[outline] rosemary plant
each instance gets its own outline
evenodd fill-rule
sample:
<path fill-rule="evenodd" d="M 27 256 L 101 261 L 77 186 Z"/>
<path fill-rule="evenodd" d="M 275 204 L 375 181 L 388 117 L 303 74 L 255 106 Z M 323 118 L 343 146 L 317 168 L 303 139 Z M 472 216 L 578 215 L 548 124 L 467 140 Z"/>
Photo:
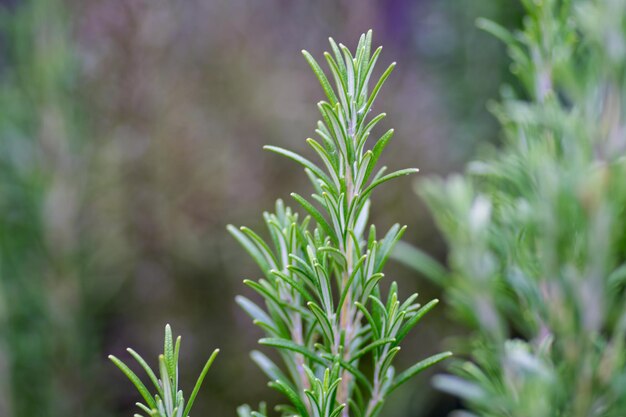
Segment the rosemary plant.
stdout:
<path fill-rule="evenodd" d="M 219 349 L 214 350 L 201 372 L 186 403 L 182 391 L 178 389 L 178 380 L 179 376 L 178 363 L 181 339 L 179 335 L 174 343 L 170 326 L 166 324 L 164 342 L 164 352 L 158 358 L 159 379 L 155 373 L 141 356 L 131 348 L 126 349 L 145 371 L 157 393 L 153 396 L 137 375 L 125 364 L 113 355 L 109 356 L 110 360 L 124 373 L 137 389 L 146 403 L 135 403 L 148 417 L 189 417 L 190 411 L 204 379 L 215 358 L 219 352 Z M 139 413 L 134 417 L 142 417 Z"/>
<path fill-rule="evenodd" d="M 259 350 L 252 352 L 252 358 L 271 380 L 269 386 L 284 394 L 289 403 L 276 407 L 283 415 L 309 417 L 376 417 L 388 395 L 414 375 L 449 356 L 449 352 L 434 355 L 397 374 L 392 364 L 407 333 L 438 303 L 436 299 L 422 306 L 416 303 L 416 293 L 401 302 L 395 282 L 389 286 L 387 296 L 383 297 L 380 286 L 384 266 L 394 245 L 406 229 L 395 224 L 380 241 L 373 224 L 368 229 L 369 198 L 377 187 L 392 179 L 416 172 L 416 169 L 405 169 L 386 174 L 386 167 L 375 170 L 379 158 L 394 133 L 393 128 L 383 134 L 370 150 L 366 147 L 368 136 L 386 114 L 368 117 L 376 97 L 396 64 L 389 65 L 371 90 L 368 86 L 382 47 L 371 53 L 371 31 L 361 36 L 354 56 L 345 46 L 329 40 L 333 52 L 324 54 L 335 84 L 334 90 L 323 70 L 308 52 L 302 51 L 322 87 L 327 99 L 317 104 L 322 117 L 315 130 L 321 140 L 306 139 L 322 163 L 317 165 L 300 155 L 278 147 L 266 146 L 269 150 L 292 159 L 304 167 L 315 191 L 310 201 L 295 192 L 292 196 L 308 215 L 304 218 L 278 200 L 275 213 L 263 215 L 271 238 L 268 242 L 246 227 L 239 229 L 229 226 L 229 230 L 254 259 L 264 274 L 264 279 L 243 281 L 263 297 L 265 308 L 240 295 L 236 300 L 266 334 L 258 343 L 277 349 L 284 363 L 283 370 Z M 245 406 L 239 409 L 241 416 L 265 416 L 265 410 L 253 412 Z"/>
<path fill-rule="evenodd" d="M 512 34 L 493 22 L 479 21 L 482 27 L 508 43 L 514 70 L 525 90 L 521 99 L 508 89 L 502 103 L 493 107 L 507 134 L 504 146 L 483 160 L 469 165 L 467 175 L 454 177 L 448 181 L 431 180 L 420 188 L 450 246 L 450 274 L 438 275 L 456 314 L 477 330 L 467 345 L 472 361 L 454 364 L 455 375 L 438 377 L 436 385 L 465 399 L 470 411 L 462 416 L 557 417 L 621 417 L 626 413 L 626 185 L 626 1 L 558 0 L 522 1 L 527 15 L 523 30 Z"/>

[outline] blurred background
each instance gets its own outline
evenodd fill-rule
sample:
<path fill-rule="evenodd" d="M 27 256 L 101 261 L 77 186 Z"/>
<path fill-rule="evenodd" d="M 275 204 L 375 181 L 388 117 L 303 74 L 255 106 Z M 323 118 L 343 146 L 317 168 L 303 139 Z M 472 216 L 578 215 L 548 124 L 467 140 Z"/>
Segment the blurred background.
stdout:
<path fill-rule="evenodd" d="M 277 400 L 264 376 L 247 357 L 261 333 L 232 301 L 237 293 L 253 297 L 240 281 L 260 275 L 250 259 L 225 231 L 227 223 L 261 229 L 263 211 L 272 209 L 276 197 L 289 201 L 290 191 L 308 192 L 307 179 L 298 165 L 260 149 L 268 143 L 310 154 L 303 141 L 313 133 L 322 92 L 299 50 L 306 49 L 319 59 L 330 36 L 354 49 L 359 34 L 373 28 L 375 45 L 385 45 L 379 69 L 395 60 L 399 64 L 374 107 L 389 114 L 382 128 L 395 127 L 396 136 L 383 159 L 391 168 L 420 167 L 420 176 L 443 175 L 461 168 L 482 144 L 498 142 L 498 127 L 484 106 L 509 79 L 504 47 L 473 25 L 478 15 L 494 19 L 509 27 L 518 27 L 521 12 L 516 3 L 489 0 L 81 0 L 0 0 L 0 415 L 20 417 L 130 416 L 138 397 L 127 380 L 105 358 L 110 352 L 126 360 L 125 347 L 132 346 L 153 364 L 162 348 L 163 327 L 168 321 L 183 338 L 181 364 L 183 388 L 189 390 L 203 363 L 215 346 L 222 350 L 199 396 L 194 416 L 234 416 L 238 404 Z M 373 221 L 383 229 L 398 221 L 410 226 L 404 239 L 444 261 L 445 249 L 410 179 L 399 179 L 374 196 Z M 429 375 L 422 375 L 395 395 L 383 411 L 384 416 L 443 416 L 459 404 L 430 388 Z M 408 337 L 399 360 L 401 366 L 450 346 L 450 339 L 465 332 L 449 320 L 443 305 Z M 398 265 L 390 265 L 387 276 L 399 281 L 402 293 L 419 292 L 423 301 L 439 295 L 425 279 Z"/>

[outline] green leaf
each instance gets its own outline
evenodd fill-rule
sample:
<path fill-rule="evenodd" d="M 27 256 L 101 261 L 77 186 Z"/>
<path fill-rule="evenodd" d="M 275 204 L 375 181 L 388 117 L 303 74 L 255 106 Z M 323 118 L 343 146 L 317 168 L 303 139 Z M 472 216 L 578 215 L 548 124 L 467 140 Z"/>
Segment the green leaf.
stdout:
<path fill-rule="evenodd" d="M 481 29 L 489 33 L 493 36 L 500 40 L 504 43 L 508 45 L 514 45 L 517 43 L 511 32 L 506 29 L 502 26 L 488 19 L 478 18 L 476 21 L 476 26 Z"/>
<path fill-rule="evenodd" d="M 381 76 L 377 83 L 373 89 L 370 95 L 364 110 L 363 112 L 365 116 L 370 110 L 382 86 L 391 73 L 395 67 L 396 63 L 394 62 L 389 66 Z"/>
<path fill-rule="evenodd" d="M 370 296 L 380 281 L 385 275 L 381 273 L 375 273 L 368 277 L 363 288 L 361 298 L 362 296 L 362 302 L 365 302 L 366 298 Z"/>
<path fill-rule="evenodd" d="M 350 161 L 350 153 L 348 148 L 349 140 L 345 126 L 340 121 L 337 115 L 339 111 L 338 107 L 333 107 L 326 102 L 318 103 L 318 107 L 325 120 L 333 138 L 334 138 L 340 152 L 346 161 Z"/>
<path fill-rule="evenodd" d="M 232 225 L 228 225 L 227 229 L 255 261 L 263 273 L 266 274 L 272 269 L 269 264 L 266 258 L 254 243 L 243 233 L 238 229 Z"/>
<path fill-rule="evenodd" d="M 252 359 L 267 376 L 272 380 L 279 380 L 288 381 L 288 379 L 283 373 L 277 365 L 265 355 L 259 351 L 253 350 L 250 355 Z"/>
<path fill-rule="evenodd" d="M 244 284 L 255 290 L 258 293 L 265 299 L 270 314 L 274 318 L 268 323 L 272 323 L 281 328 L 284 326 L 289 326 L 291 321 L 289 316 L 285 310 L 287 306 L 285 301 L 280 298 L 275 289 L 267 281 L 263 280 L 257 282 L 250 280 L 244 280 Z M 284 323 L 276 323 L 279 317 Z"/>
<path fill-rule="evenodd" d="M 215 349 L 214 351 L 206 363 L 197 380 L 193 390 L 189 398 L 186 406 L 183 413 L 183 416 L 186 417 L 188 416 L 205 377 L 212 364 L 219 352 L 219 349 Z"/>
<path fill-rule="evenodd" d="M 240 306 L 253 320 L 257 320 L 266 324 L 271 325 L 272 321 L 270 317 L 266 313 L 263 309 L 247 298 L 243 296 L 236 296 L 235 300 Z"/>
<path fill-rule="evenodd" d="M 364 147 L 371 132 L 371 131 L 376 125 L 381 120 L 386 117 L 386 113 L 381 113 L 372 119 L 361 131 L 360 127 L 356 134 L 359 139 L 357 151 L 362 152 Z"/>
<path fill-rule="evenodd" d="M 302 53 L 312 69 L 319 81 L 323 89 L 331 104 L 333 105 L 338 102 L 337 98 L 326 76 L 321 68 L 316 61 L 307 50 L 302 50 Z"/>
<path fill-rule="evenodd" d="M 378 339 L 358 351 L 351 357 L 349 361 L 352 362 L 358 359 L 370 351 L 378 347 L 396 342 L 396 338 L 391 337 L 386 338 Z"/>
<path fill-rule="evenodd" d="M 175 396 L 175 388 L 172 384 L 172 380 L 168 372 L 165 356 L 162 353 L 158 358 L 159 370 L 161 377 L 161 381 L 163 385 L 163 389 L 165 394 L 162 400 L 164 403 L 166 408 L 169 409 L 173 408 L 172 396 Z M 157 406 L 159 405 L 159 401 L 157 398 Z"/>
<path fill-rule="evenodd" d="M 325 268 L 323 268 L 321 264 L 317 263 L 314 265 L 319 288 L 320 292 L 318 298 L 319 298 L 324 308 L 325 314 L 331 315 L 333 309 L 333 303 L 332 286 L 330 278 Z"/>
<path fill-rule="evenodd" d="M 387 393 L 390 393 L 400 386 L 406 382 L 412 377 L 426 369 L 434 365 L 451 356 L 452 356 L 452 352 L 444 352 L 429 357 L 417 363 L 398 375 L 397 375 L 389 389 Z"/>
<path fill-rule="evenodd" d="M 408 333 L 423 317 L 426 314 L 431 310 L 438 304 L 439 300 L 438 299 L 434 299 L 419 309 L 405 324 L 398 332 L 396 336 L 397 341 L 395 342 L 398 344 L 403 340 Z"/>
<path fill-rule="evenodd" d="M 109 359 L 120 369 L 133 384 L 141 395 L 148 406 L 152 409 L 156 409 L 157 407 L 155 402 L 150 393 L 145 386 L 133 371 L 129 368 L 120 360 L 112 355 L 108 355 Z"/>
<path fill-rule="evenodd" d="M 374 306 L 373 311 L 375 314 L 379 314 L 382 319 L 386 320 L 388 319 L 387 314 L 386 308 L 385 306 L 379 298 L 374 295 L 369 295 L 368 298 L 372 302 L 373 308 Z"/>
<path fill-rule="evenodd" d="M 373 181 L 361 194 L 358 198 L 367 198 L 374 188 L 390 180 L 403 176 L 419 172 L 419 170 L 415 168 L 410 168 L 408 169 L 404 169 L 393 172 Z"/>
<path fill-rule="evenodd" d="M 332 183 L 326 174 L 316 165 L 307 159 L 294 152 L 279 147 L 267 145 L 262 148 L 281 155 L 282 155 L 297 162 L 306 168 L 308 168 L 315 175 L 330 186 Z"/>
<path fill-rule="evenodd" d="M 347 81 L 344 76 L 345 74 L 345 64 L 343 64 L 343 60 L 339 60 L 342 62 L 343 73 L 340 69 L 338 64 L 327 51 L 324 55 L 332 74 L 337 88 L 337 92 L 339 95 L 339 100 L 344 110 L 348 109 L 347 85 L 346 84 Z"/>
<path fill-rule="evenodd" d="M 382 153 L 393 136 L 395 131 L 394 129 L 390 129 L 384 134 L 383 134 L 377 142 L 372 150 L 373 156 L 368 167 L 365 179 L 369 179 L 370 175 L 379 159 Z"/>
<path fill-rule="evenodd" d="M 270 271 L 280 279 L 286 282 L 290 287 L 294 289 L 302 296 L 304 300 L 308 301 L 312 301 L 313 299 L 311 295 L 302 284 L 288 275 L 279 271 Z"/>
<path fill-rule="evenodd" d="M 363 255 L 357 262 L 353 267 L 353 270 L 348 279 L 345 286 L 342 290 L 337 307 L 337 315 L 341 309 L 346 301 L 347 296 L 349 291 L 352 287 L 352 285 L 356 277 L 360 273 L 360 269 L 367 257 L 366 255 Z"/>
<path fill-rule="evenodd" d="M 314 291 L 318 290 L 319 288 L 315 274 L 315 272 L 311 270 L 309 265 L 304 261 L 300 258 L 290 254 L 290 257 L 298 262 L 300 266 L 294 265 L 289 265 L 288 270 L 296 274 L 303 279 L 306 284 Z"/>
<path fill-rule="evenodd" d="M 267 384 L 271 387 L 277 390 L 287 396 L 290 401 L 295 407 L 297 409 L 301 416 L 308 416 L 308 412 L 304 403 L 300 398 L 296 392 L 287 384 L 281 380 L 277 380 Z"/>
<path fill-rule="evenodd" d="M 173 338 L 170 325 L 168 323 L 165 327 L 164 350 L 163 354 L 165 359 L 165 363 L 167 368 L 168 373 L 172 378 L 176 373 L 176 367 L 177 365 L 174 359 L 174 349 Z"/>
<path fill-rule="evenodd" d="M 350 51 L 344 44 L 338 44 L 343 53 L 344 57 L 344 61 L 346 68 L 346 83 L 348 96 L 352 98 L 356 98 L 356 72 L 355 63 Z"/>
<path fill-rule="evenodd" d="M 336 243 L 337 237 L 331 227 L 321 213 L 312 205 L 305 199 L 297 193 L 292 193 L 291 195 L 297 202 L 301 204 L 304 209 L 309 213 L 326 234 L 332 238 Z"/>
<path fill-rule="evenodd" d="M 395 245 L 401 238 L 406 230 L 406 226 L 401 227 L 396 223 L 388 232 L 383 240 L 380 245 L 379 250 L 379 255 L 376 264 L 375 271 L 379 271 L 383 268 L 387 261 Z"/>
<path fill-rule="evenodd" d="M 297 344 L 290 340 L 279 338 L 263 338 L 259 340 L 259 344 L 270 346 L 280 349 L 291 351 L 299 353 L 303 355 L 310 360 L 321 365 L 326 365 L 326 362 L 315 354 L 305 347 Z"/>
<path fill-rule="evenodd" d="M 488 394 L 479 384 L 468 381 L 459 377 L 448 375 L 437 375 L 433 380 L 433 385 L 440 390 L 472 402 L 481 402 L 489 399 Z"/>
<path fill-rule="evenodd" d="M 174 348 L 174 356 L 173 361 L 175 365 L 175 370 L 177 369 L 179 358 L 181 340 L 181 336 L 177 336 Z M 178 383 L 178 375 L 176 375 L 177 381 Z"/>
<path fill-rule="evenodd" d="M 332 412 L 329 417 L 335 417 L 339 416 L 339 415 L 346 406 L 346 404 L 341 404 L 335 408 Z"/>
<path fill-rule="evenodd" d="M 150 416 L 156 416 L 158 417 L 158 413 L 155 413 L 155 410 L 153 409 L 148 408 L 148 407 L 141 403 L 137 402 L 135 405 Z M 143 417 L 137 414 L 136 414 L 133 416 L 138 417 L 136 416 Z"/>
<path fill-rule="evenodd" d="M 390 286 L 389 289 L 386 306 L 386 309 L 389 310 L 391 309 L 393 304 L 397 301 L 398 301 L 398 286 L 396 281 L 393 281 Z"/>
<path fill-rule="evenodd" d="M 350 414 L 351 415 L 355 417 L 362 417 L 361 409 L 362 407 L 353 400 L 349 398 L 348 402 L 349 406 Z"/>
<path fill-rule="evenodd" d="M 326 253 L 331 256 L 329 257 L 336 262 L 343 268 L 345 268 L 347 264 L 347 260 L 346 259 L 345 254 L 338 249 L 334 247 L 330 246 L 324 246 L 319 248 L 318 247 L 318 252 L 322 253 Z"/>
<path fill-rule="evenodd" d="M 384 402 L 382 399 L 378 401 L 376 401 L 374 406 L 368 414 L 366 414 L 366 417 L 376 417 L 382 408 Z"/>
<path fill-rule="evenodd" d="M 340 187 L 340 180 L 336 173 L 337 169 L 332 158 L 327 151 L 318 142 L 313 139 L 309 138 L 307 142 L 318 154 L 322 160 L 326 167 L 333 181 L 334 185 L 338 188 Z"/>
<path fill-rule="evenodd" d="M 331 222 L 333 226 L 334 234 L 330 236 L 336 236 L 336 240 L 335 244 L 340 241 L 342 242 L 344 241 L 344 237 L 343 233 L 344 229 L 344 225 L 342 213 L 343 193 L 341 201 L 336 201 L 331 194 L 325 192 L 322 195 L 325 207 L 331 219 Z"/>
<path fill-rule="evenodd" d="M 260 253 L 263 255 L 271 269 L 278 269 L 278 261 L 275 256 L 271 249 L 263 239 L 250 229 L 244 226 L 243 225 L 240 229 L 257 247 Z"/>
<path fill-rule="evenodd" d="M 135 359 L 141 366 L 149 377 L 151 381 L 157 390 L 157 391 L 163 397 L 163 392 L 156 376 L 153 371 L 141 356 L 131 348 L 127 348 L 127 350 Z"/>
<path fill-rule="evenodd" d="M 372 151 L 367 150 L 363 156 L 357 171 L 353 176 L 354 178 L 354 187 L 357 191 L 362 189 L 362 185 L 366 183 L 368 178 L 368 168 L 371 164 L 372 159 L 373 155 Z M 356 198 L 351 207 L 356 207 L 358 202 Z"/>
<path fill-rule="evenodd" d="M 332 325 L 329 320 L 326 314 L 317 304 L 313 302 L 306 303 L 309 308 L 315 316 L 320 326 L 328 344 L 333 343 L 334 339 L 334 335 Z"/>
<path fill-rule="evenodd" d="M 379 46 L 372 55 L 367 67 L 363 82 L 361 84 L 359 92 L 359 96 L 363 94 L 367 88 L 373 69 L 382 50 L 382 46 Z"/>
<path fill-rule="evenodd" d="M 390 373 L 392 376 L 394 371 L 391 365 L 395 357 L 402 348 L 398 346 L 394 346 L 396 347 L 391 348 L 384 357 L 380 358 L 381 364 L 381 372 L 386 373 Z M 392 381 L 388 381 L 387 384 L 391 384 Z M 391 372 L 388 371 L 391 370 Z"/>
<path fill-rule="evenodd" d="M 340 71 L 340 75 L 344 78 L 346 77 L 346 69 L 345 64 L 343 61 L 341 53 L 338 46 L 337 45 L 333 38 L 329 38 L 329 42 L 335 58 L 335 62 L 336 62 Z"/>

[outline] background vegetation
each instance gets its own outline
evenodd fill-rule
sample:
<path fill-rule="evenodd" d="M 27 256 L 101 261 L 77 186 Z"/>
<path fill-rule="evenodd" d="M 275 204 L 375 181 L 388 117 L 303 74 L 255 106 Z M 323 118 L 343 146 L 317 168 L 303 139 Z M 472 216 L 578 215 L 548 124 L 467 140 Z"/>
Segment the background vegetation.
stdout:
<path fill-rule="evenodd" d="M 455 175 L 446 181 L 430 180 L 419 187 L 448 242 L 450 272 L 438 275 L 455 315 L 474 330 L 458 349 L 470 355 L 472 361 L 460 362 L 452 369 L 456 376 L 438 376 L 435 381 L 439 388 L 463 397 L 472 413 L 466 412 L 465 416 L 609 417 L 626 415 L 626 295 L 624 215 L 626 209 L 624 110 L 626 63 L 626 1 L 526 1 L 522 2 L 527 13 L 522 30 L 511 32 L 493 22 L 480 20 L 478 24 L 506 43 L 513 62 L 512 69 L 520 80 L 521 88 L 505 90 L 502 102 L 491 106 L 504 128 L 505 140 L 500 149 L 491 149 L 469 165 L 464 175 Z"/>
<path fill-rule="evenodd" d="M 272 208 L 274 199 L 306 187 L 304 176 L 293 175 L 294 165 L 261 152 L 261 146 L 270 143 L 301 151 L 317 117 L 311 106 L 322 94 L 299 51 L 322 52 L 329 34 L 353 47 L 360 33 L 373 27 L 377 41 L 385 46 L 385 59 L 400 63 L 378 101 L 396 132 L 395 143 L 384 157 L 393 167 L 418 166 L 423 174 L 443 174 L 457 169 L 483 143 L 497 141 L 497 125 L 484 109 L 487 100 L 496 96 L 501 81 L 509 79 L 503 46 L 474 27 L 475 17 L 486 16 L 513 28 L 519 25 L 520 10 L 507 2 L 442 0 L 402 1 L 349 0 L 320 2 L 165 0 L 1 0 L 0 53 L 0 416 L 128 416 L 136 395 L 105 358 L 109 352 L 126 359 L 124 348 L 131 345 L 149 361 L 158 355 L 163 325 L 169 321 L 184 340 L 181 385 L 190 388 L 214 346 L 223 349 L 193 408 L 195 415 L 234 415 L 236 406 L 268 397 L 265 378 L 247 356 L 261 334 L 232 300 L 245 290 L 241 278 L 259 275 L 226 232 L 226 223 L 260 226 L 259 210 Z M 397 220 L 410 226 L 404 238 L 443 260 L 443 244 L 420 201 L 409 190 L 410 180 L 400 180 L 375 197 L 373 221 L 385 229 Z M 402 387 L 384 415 L 441 416 L 456 406 L 453 399 L 433 391 L 426 377 Z M 432 315 L 405 343 L 400 366 L 448 348 L 445 335 L 461 333 L 442 314 Z M 417 290 L 425 300 L 439 292 L 410 270 L 391 265 L 388 273 L 409 293 Z"/>

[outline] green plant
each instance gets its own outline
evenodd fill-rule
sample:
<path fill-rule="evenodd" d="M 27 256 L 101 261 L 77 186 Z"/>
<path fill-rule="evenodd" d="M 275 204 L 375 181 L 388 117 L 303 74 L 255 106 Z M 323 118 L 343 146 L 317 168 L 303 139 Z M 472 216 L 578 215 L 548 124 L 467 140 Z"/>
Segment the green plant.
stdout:
<path fill-rule="evenodd" d="M 626 416 L 626 105 L 626 0 L 523 1 L 527 15 L 523 30 L 512 33 L 492 22 L 479 21 L 479 25 L 507 43 L 513 62 L 513 71 L 526 89 L 520 98 L 507 88 L 502 104 L 492 106 L 505 131 L 506 143 L 479 162 L 471 162 L 465 175 L 452 177 L 449 181 L 429 180 L 420 188 L 448 242 L 450 274 L 436 274 L 456 315 L 476 330 L 466 345 L 472 362 L 458 362 L 452 368 L 456 376 L 438 376 L 436 385 L 465 399 L 471 416 L 612 417 Z M 421 270 L 441 271 L 430 264 Z"/>
<path fill-rule="evenodd" d="M 379 241 L 374 226 L 367 227 L 371 192 L 380 185 L 392 179 L 418 171 L 406 169 L 387 174 L 385 166 L 375 171 L 376 163 L 393 135 L 393 128 L 382 135 L 371 149 L 366 150 L 366 140 L 385 114 L 368 119 L 375 99 L 395 64 L 389 65 L 370 92 L 368 85 L 382 48 L 371 53 L 371 31 L 361 36 L 354 57 L 346 47 L 331 40 L 332 53 L 324 54 L 336 86 L 335 90 L 321 68 L 307 51 L 302 52 L 318 79 L 328 100 L 317 104 L 322 116 L 316 131 L 322 142 L 308 138 L 308 143 L 322 161 L 321 167 L 298 154 L 271 145 L 265 148 L 302 164 L 315 190 L 311 202 L 295 192 L 291 195 L 309 215 L 303 218 L 279 201 L 273 214 L 265 213 L 264 217 L 270 236 L 269 244 L 249 228 L 228 229 L 258 264 L 266 278 L 243 281 L 264 299 L 265 310 L 245 297 L 237 297 L 237 301 L 267 336 L 258 342 L 262 345 L 276 348 L 284 363 L 283 370 L 261 352 L 252 351 L 252 358 L 272 381 L 268 385 L 286 396 L 290 404 L 276 407 L 283 415 L 321 417 L 373 417 L 378 414 L 387 396 L 412 376 L 449 356 L 449 352 L 434 355 L 396 375 L 392 363 L 404 337 L 438 301 L 434 300 L 423 306 L 415 303 L 416 293 L 400 302 L 395 282 L 389 286 L 387 298 L 381 295 L 382 270 L 394 245 L 406 229 L 396 225 Z M 266 411 L 252 412 L 248 406 L 240 408 L 240 415 L 263 416 Z"/>
<path fill-rule="evenodd" d="M 126 349 L 145 371 L 156 390 L 156 394 L 152 395 L 148 389 L 137 375 L 131 369 L 115 356 L 110 355 L 109 359 L 124 373 L 137 389 L 145 402 L 136 404 L 147 416 L 160 417 L 188 417 L 193 404 L 205 377 L 220 349 L 215 349 L 203 368 L 191 393 L 186 403 L 182 391 L 178 389 L 178 380 L 179 376 L 178 363 L 181 339 L 179 335 L 174 343 L 170 326 L 166 325 L 165 329 L 164 346 L 163 354 L 159 355 L 158 359 L 159 379 L 142 357 L 131 348 Z"/>
<path fill-rule="evenodd" d="M 101 366 L 97 320 L 104 298 L 101 292 L 94 291 L 94 247 L 86 234 L 88 173 L 83 171 L 87 165 L 90 146 L 86 113 L 81 95 L 76 92 L 80 78 L 80 69 L 73 36 L 74 16 L 61 0 L 29 0 L 0 3 L 0 364 L 0 415 L 18 417 L 52 417 L 84 414 L 96 417 L 105 416 L 106 392 L 98 377 Z"/>

